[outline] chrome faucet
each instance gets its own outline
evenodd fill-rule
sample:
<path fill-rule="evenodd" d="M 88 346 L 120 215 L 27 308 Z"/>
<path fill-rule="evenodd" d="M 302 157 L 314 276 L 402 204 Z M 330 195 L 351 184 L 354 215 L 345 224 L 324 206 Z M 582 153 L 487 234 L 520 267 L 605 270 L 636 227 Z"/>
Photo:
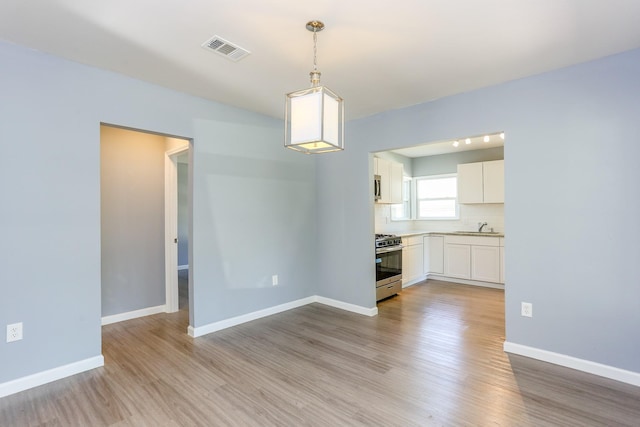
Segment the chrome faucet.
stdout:
<path fill-rule="evenodd" d="M 478 227 L 478 232 L 482 232 L 483 229 L 486 225 L 487 227 L 487 222 L 480 223 L 479 221 L 478 225 L 479 229 Z"/>

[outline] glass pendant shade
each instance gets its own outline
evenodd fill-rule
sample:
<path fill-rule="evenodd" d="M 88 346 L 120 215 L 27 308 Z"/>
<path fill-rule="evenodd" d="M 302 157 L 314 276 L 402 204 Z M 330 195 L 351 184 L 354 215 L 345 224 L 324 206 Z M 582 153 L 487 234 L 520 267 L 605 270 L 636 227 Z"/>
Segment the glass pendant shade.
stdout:
<path fill-rule="evenodd" d="M 344 149 L 343 140 L 344 129 L 343 110 L 343 99 L 327 88 L 322 86 L 318 86 L 286 94 L 285 147 L 305 153 L 324 153 Z"/>

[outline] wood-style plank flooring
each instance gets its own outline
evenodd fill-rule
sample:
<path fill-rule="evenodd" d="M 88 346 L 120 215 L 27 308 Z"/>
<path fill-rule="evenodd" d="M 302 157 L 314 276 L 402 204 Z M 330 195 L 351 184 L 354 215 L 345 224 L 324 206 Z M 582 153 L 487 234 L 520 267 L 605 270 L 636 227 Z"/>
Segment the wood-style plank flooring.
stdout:
<path fill-rule="evenodd" d="M 525 358 L 507 355 L 501 350 L 504 339 L 503 291 L 434 281 L 428 281 L 403 290 L 402 294 L 379 303 L 379 316 L 370 318 L 315 303 L 195 339 L 186 336 L 187 311 L 146 317 L 103 327 L 104 367 L 0 399 L 0 426 L 17 426 L 640 426 L 640 388 Z"/>

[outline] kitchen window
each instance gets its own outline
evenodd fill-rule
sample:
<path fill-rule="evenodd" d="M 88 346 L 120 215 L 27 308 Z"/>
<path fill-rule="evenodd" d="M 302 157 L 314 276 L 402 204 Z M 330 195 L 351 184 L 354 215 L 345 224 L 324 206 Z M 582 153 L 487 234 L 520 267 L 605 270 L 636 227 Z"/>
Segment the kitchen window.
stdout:
<path fill-rule="evenodd" d="M 421 220 L 459 219 L 457 197 L 457 178 L 456 174 L 446 174 L 414 178 L 415 185 L 416 219 Z"/>

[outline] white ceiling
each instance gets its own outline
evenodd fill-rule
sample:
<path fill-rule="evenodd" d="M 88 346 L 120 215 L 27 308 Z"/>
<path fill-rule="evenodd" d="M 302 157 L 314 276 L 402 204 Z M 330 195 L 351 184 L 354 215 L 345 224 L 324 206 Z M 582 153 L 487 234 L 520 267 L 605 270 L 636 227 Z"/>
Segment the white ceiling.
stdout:
<path fill-rule="evenodd" d="M 202 97 L 280 118 L 283 114 L 285 93 L 308 87 L 308 73 L 312 68 L 312 34 L 305 29 L 306 22 L 313 19 L 323 20 L 327 28 L 318 35 L 318 67 L 322 74 L 322 82 L 344 98 L 347 120 L 408 106 L 640 47 L 640 1 L 636 0 L 404 0 L 396 3 L 366 0 L 274 0 L 192 0 L 188 1 L 166 0 L 0 0 L 0 39 L 134 77 Z M 214 34 L 251 51 L 250 55 L 237 63 L 200 48 Z"/>

